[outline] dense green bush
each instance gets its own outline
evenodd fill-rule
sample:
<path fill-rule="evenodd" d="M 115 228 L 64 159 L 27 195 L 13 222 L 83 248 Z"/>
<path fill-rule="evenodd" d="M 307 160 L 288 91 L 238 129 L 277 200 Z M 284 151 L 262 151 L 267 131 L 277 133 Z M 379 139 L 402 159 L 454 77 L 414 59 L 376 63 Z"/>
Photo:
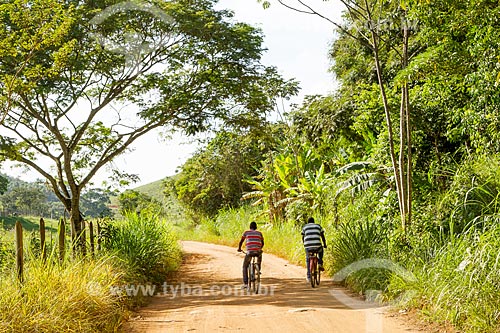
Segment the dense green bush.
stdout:
<path fill-rule="evenodd" d="M 176 239 L 171 231 L 171 227 L 163 220 L 152 214 L 138 214 L 130 213 L 123 220 L 109 222 L 106 227 L 106 235 L 103 243 L 104 247 L 122 261 L 131 279 L 162 283 L 165 279 L 167 273 L 176 269 L 181 257 L 179 246 Z"/>
<path fill-rule="evenodd" d="M 358 262 L 365 259 L 384 259 L 388 258 L 388 245 L 386 232 L 382 229 L 380 225 L 367 219 L 357 221 L 352 221 L 341 225 L 334 231 L 332 239 L 330 241 L 330 248 L 328 255 L 330 259 L 330 272 L 332 276 L 351 264 Z M 378 268 L 365 268 L 354 272 L 348 276 L 345 281 L 350 287 L 356 291 L 363 292 L 367 290 L 385 290 L 387 286 L 390 272 L 386 270 Z"/>

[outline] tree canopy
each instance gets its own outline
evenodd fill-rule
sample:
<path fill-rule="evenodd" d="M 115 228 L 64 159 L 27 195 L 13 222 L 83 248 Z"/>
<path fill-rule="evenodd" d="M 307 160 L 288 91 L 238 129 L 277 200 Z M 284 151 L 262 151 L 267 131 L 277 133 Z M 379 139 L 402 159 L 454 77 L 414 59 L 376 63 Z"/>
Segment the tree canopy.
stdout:
<path fill-rule="evenodd" d="M 260 59 L 263 52 L 261 31 L 246 24 L 233 21 L 231 11 L 213 9 L 214 1 L 202 0 L 157 1 L 153 4 L 111 1 L 78 2 L 55 0 L 19 0 L 0 6 L 1 17 L 0 100 L 3 116 L 0 155 L 4 158 L 23 163 L 38 171 L 49 182 L 55 193 L 71 214 L 73 221 L 80 221 L 79 201 L 82 189 L 89 184 L 97 171 L 121 154 L 138 138 L 156 128 L 163 128 L 167 131 L 178 129 L 192 135 L 224 122 L 247 124 L 260 120 L 272 108 L 276 96 L 286 96 L 296 91 L 296 83 L 280 78 L 275 68 L 261 65 Z M 126 177 L 116 170 L 117 179 Z"/>

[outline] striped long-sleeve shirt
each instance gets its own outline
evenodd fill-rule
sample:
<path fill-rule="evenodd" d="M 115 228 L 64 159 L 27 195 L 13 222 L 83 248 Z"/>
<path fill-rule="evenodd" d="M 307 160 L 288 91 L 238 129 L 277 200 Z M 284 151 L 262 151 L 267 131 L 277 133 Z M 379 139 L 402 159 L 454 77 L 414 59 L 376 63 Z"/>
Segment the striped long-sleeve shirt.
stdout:
<path fill-rule="evenodd" d="M 324 234 L 324 230 L 320 225 L 313 223 L 308 223 L 303 227 L 302 232 L 304 242 L 304 246 L 306 250 L 308 250 L 322 247 L 321 235 Z"/>

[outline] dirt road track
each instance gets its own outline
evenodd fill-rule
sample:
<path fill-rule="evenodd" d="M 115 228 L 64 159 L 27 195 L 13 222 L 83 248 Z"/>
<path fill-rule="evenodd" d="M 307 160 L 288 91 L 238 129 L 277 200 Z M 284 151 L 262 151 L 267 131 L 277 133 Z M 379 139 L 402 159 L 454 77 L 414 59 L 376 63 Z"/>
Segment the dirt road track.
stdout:
<path fill-rule="evenodd" d="M 185 261 L 177 277 L 159 289 L 159 294 L 128 323 L 124 327 L 125 332 L 132 333 L 149 332 L 288 332 L 309 332 L 376 333 L 425 332 L 415 328 L 405 327 L 404 319 L 387 316 L 383 308 L 353 309 L 344 304 L 350 302 L 356 307 L 367 303 L 358 300 L 341 298 L 346 291 L 327 280 L 323 280 L 319 288 L 313 290 L 305 279 L 305 269 L 291 264 L 280 258 L 264 253 L 262 268 L 262 293 L 258 295 L 247 295 L 241 288 L 241 267 L 243 256 L 237 253 L 235 248 L 196 242 L 183 242 Z"/>

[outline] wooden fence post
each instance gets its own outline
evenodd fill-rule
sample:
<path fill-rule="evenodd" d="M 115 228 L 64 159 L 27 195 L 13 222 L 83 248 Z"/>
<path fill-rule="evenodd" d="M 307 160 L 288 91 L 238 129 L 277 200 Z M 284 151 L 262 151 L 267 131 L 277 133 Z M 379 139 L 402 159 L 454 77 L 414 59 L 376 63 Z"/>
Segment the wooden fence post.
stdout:
<path fill-rule="evenodd" d="M 100 251 L 101 249 L 101 231 L 100 226 L 99 219 L 96 221 L 97 225 L 97 251 Z"/>
<path fill-rule="evenodd" d="M 91 255 L 94 256 L 95 247 L 94 234 L 93 222 L 91 220 L 88 225 L 89 227 L 90 246 Z"/>
<path fill-rule="evenodd" d="M 18 220 L 15 225 L 16 243 L 16 254 L 17 272 L 18 278 L 21 283 L 24 281 L 23 272 L 23 263 L 24 265 L 23 258 L 23 229 L 21 224 Z"/>
<path fill-rule="evenodd" d="M 81 236 L 83 239 L 81 241 L 83 245 L 82 250 L 82 256 L 85 257 L 86 255 L 87 249 L 86 228 L 86 224 L 87 224 L 85 220 L 82 220 L 81 224 L 82 230 L 82 236 Z"/>
<path fill-rule="evenodd" d="M 58 234 L 59 248 L 59 258 L 60 262 L 63 262 L 64 261 L 65 253 L 65 222 L 63 218 L 61 218 L 59 222 Z"/>
<path fill-rule="evenodd" d="M 43 218 L 40 218 L 40 227 L 39 225 L 40 231 L 40 240 L 41 252 L 41 256 L 44 263 L 46 260 L 46 245 L 45 222 Z"/>
<path fill-rule="evenodd" d="M 74 222 L 70 217 L 71 237 L 71 246 L 72 256 L 75 257 L 76 255 L 77 250 L 76 237 L 76 231 L 74 223 Z"/>

